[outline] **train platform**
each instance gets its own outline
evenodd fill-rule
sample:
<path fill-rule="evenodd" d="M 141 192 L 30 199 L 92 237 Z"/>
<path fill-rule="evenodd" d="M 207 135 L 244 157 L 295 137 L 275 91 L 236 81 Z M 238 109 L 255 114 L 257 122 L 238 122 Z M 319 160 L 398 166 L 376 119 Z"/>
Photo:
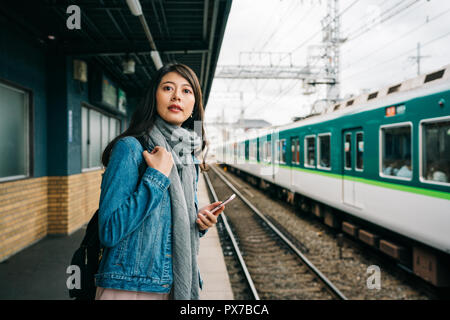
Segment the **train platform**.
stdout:
<path fill-rule="evenodd" d="M 66 284 L 68 275 L 66 271 L 73 253 L 79 245 L 85 233 L 85 227 L 68 236 L 60 237 L 48 236 L 0 263 L 0 300 L 70 300 Z M 201 299 L 206 300 L 233 299 L 231 288 L 217 231 L 215 227 L 209 230 L 200 242 L 199 264 L 204 284 L 201 293 Z M 200 206 L 210 203 L 203 177 L 200 174 L 198 198 Z"/>
<path fill-rule="evenodd" d="M 216 226 L 213 226 L 200 240 L 200 247 L 198 261 L 199 267 L 203 280 L 203 288 L 200 295 L 200 300 L 233 300 L 233 295 L 220 241 Z M 209 198 L 206 184 L 203 175 L 200 173 L 198 187 L 198 194 L 199 208 L 211 202 Z"/>
<path fill-rule="evenodd" d="M 48 236 L 12 256 L 8 259 L 0 263 L 0 300 L 70 300 L 66 285 L 67 277 L 70 276 L 66 272 L 71 260 L 72 255 L 81 242 L 86 229 L 81 227 L 79 230 L 68 236 L 61 237 L 53 236 Z"/>

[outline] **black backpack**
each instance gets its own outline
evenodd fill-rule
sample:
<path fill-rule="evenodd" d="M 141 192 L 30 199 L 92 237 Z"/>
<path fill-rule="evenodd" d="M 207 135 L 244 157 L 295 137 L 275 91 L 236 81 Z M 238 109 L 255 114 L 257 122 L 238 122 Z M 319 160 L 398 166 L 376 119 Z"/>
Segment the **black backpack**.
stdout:
<path fill-rule="evenodd" d="M 104 249 L 101 245 L 99 238 L 98 209 L 97 209 L 87 226 L 86 232 L 80 246 L 73 255 L 71 261 L 71 266 L 78 266 L 80 273 L 80 287 L 68 288 L 70 297 L 76 300 L 94 300 L 96 293 L 95 278 L 94 276 L 98 270 Z M 139 177 L 138 186 L 147 166 L 145 161 L 143 161 L 139 169 Z M 146 151 L 146 144 L 143 137 L 136 137 L 143 147 Z"/>

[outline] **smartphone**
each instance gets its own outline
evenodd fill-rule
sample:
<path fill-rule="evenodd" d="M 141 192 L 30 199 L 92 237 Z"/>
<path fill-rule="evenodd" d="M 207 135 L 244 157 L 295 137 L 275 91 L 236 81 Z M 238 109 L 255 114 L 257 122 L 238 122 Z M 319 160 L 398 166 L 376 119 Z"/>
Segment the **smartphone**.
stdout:
<path fill-rule="evenodd" d="M 216 207 L 210 212 L 213 213 L 213 214 L 222 207 L 224 206 L 233 200 L 236 196 L 235 194 L 232 194 L 229 198 Z"/>

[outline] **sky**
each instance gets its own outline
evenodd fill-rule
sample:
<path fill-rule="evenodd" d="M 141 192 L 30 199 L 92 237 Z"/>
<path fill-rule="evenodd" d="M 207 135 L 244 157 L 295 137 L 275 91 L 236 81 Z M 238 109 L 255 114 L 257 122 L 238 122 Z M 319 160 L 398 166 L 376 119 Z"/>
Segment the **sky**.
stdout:
<path fill-rule="evenodd" d="M 338 6 L 340 14 L 340 37 L 345 40 L 340 47 L 340 97 L 343 98 L 382 88 L 417 76 L 417 44 L 421 42 L 421 55 L 420 70 L 422 74 L 434 71 L 450 63 L 450 0 L 340 0 Z M 327 11 L 327 0 L 233 0 L 218 61 L 218 66 L 253 64 L 263 65 L 268 63 L 267 55 L 258 56 L 255 52 L 279 52 L 278 56 L 273 55 L 275 64 L 289 65 L 291 59 L 294 66 L 306 66 L 308 50 L 311 45 L 319 45 L 322 39 L 321 22 Z M 312 105 L 315 101 L 325 98 L 324 87 L 309 95 L 305 95 L 301 80 L 263 80 L 221 79 L 215 77 L 206 110 L 206 123 L 214 123 L 219 121 L 236 122 L 243 108 L 245 118 L 266 120 L 274 125 L 281 125 L 291 122 L 293 117 L 309 114 Z"/>

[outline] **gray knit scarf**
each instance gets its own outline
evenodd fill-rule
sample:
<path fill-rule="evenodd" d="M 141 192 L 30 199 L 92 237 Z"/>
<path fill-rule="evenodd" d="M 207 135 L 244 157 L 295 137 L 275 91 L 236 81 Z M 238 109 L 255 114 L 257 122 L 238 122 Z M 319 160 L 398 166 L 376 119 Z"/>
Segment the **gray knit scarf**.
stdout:
<path fill-rule="evenodd" d="M 199 272 L 197 262 L 197 258 L 199 247 L 199 230 L 196 224 L 197 212 L 195 205 L 195 188 L 196 170 L 194 164 L 192 153 L 200 149 L 202 141 L 200 137 L 193 131 L 170 124 L 157 116 L 154 126 L 148 134 L 144 136 L 147 142 L 149 147 L 161 146 L 172 153 L 175 164 L 169 176 L 170 182 L 169 190 L 171 202 L 172 220 L 172 239 L 173 275 L 174 279 L 173 288 L 173 298 L 177 300 L 189 300 L 199 299 Z"/>

